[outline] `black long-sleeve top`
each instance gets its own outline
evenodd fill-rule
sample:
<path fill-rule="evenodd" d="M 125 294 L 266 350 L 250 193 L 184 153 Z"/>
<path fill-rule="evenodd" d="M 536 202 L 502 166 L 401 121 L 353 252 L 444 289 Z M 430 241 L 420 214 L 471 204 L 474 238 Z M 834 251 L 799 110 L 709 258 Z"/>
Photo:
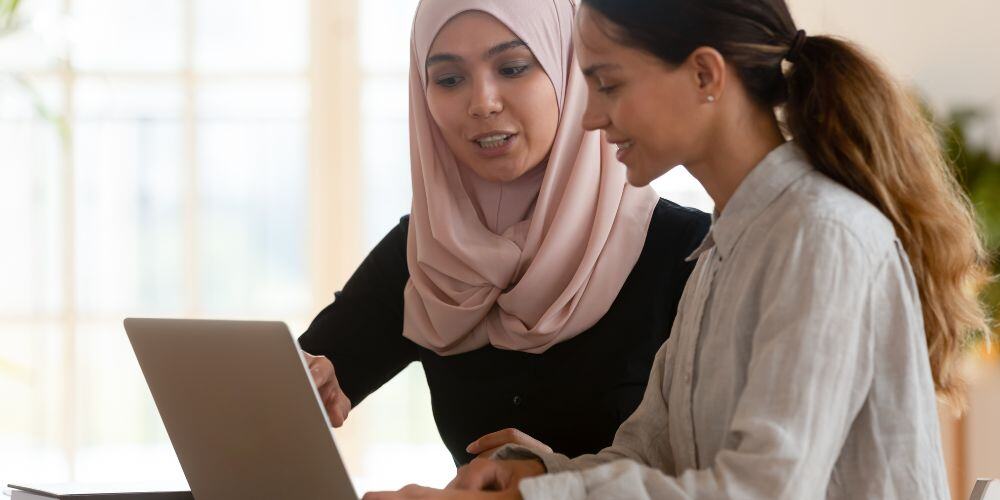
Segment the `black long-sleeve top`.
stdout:
<path fill-rule="evenodd" d="M 611 444 L 617 427 L 635 410 L 642 398 L 655 354 L 669 334 L 683 287 L 694 265 L 684 261 L 704 237 L 711 222 L 707 214 L 660 199 L 654 210 L 642 252 L 609 311 L 592 328 L 537 355 L 488 346 L 459 355 L 441 356 L 402 336 L 404 287 L 409 278 L 406 256 L 408 216 L 402 219 L 369 254 L 331 304 L 321 311 L 298 342 L 310 354 L 327 356 L 333 363 L 342 389 L 355 406 L 413 361 L 421 361 L 431 393 L 432 408 L 437 427 L 457 465 L 475 458 L 464 450 L 468 444 L 485 434 L 513 426 L 569 456 L 594 453 Z"/>

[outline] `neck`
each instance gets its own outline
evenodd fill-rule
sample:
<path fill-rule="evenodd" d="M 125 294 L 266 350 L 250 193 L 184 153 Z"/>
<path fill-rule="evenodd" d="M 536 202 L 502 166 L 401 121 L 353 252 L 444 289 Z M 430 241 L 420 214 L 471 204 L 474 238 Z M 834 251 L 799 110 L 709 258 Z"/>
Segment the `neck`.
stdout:
<path fill-rule="evenodd" d="M 721 214 L 730 199 L 747 175 L 772 151 L 785 142 L 777 121 L 773 112 L 748 105 L 745 109 L 730 113 L 722 113 L 719 124 L 708 135 L 711 142 L 703 147 L 704 154 L 697 160 L 685 165 L 691 173 L 703 186 L 714 201 L 716 215 Z"/>

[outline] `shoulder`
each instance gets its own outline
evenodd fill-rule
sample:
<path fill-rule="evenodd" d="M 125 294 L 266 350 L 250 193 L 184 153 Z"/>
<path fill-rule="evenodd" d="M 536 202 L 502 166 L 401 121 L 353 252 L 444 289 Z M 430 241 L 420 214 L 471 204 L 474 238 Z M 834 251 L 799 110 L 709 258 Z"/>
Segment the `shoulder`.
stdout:
<path fill-rule="evenodd" d="M 831 179 L 817 170 L 813 170 L 794 183 L 771 209 L 775 217 L 771 233 L 796 235 L 810 240 L 817 244 L 838 242 L 841 247 L 839 251 L 855 251 L 871 263 L 879 262 L 886 255 L 894 251 L 897 239 L 893 223 L 873 204 L 845 186 Z"/>
<path fill-rule="evenodd" d="M 672 248 L 677 252 L 684 253 L 683 258 L 703 240 L 711 224 L 711 217 L 706 213 L 694 208 L 682 206 L 666 199 L 661 198 L 655 207 L 649 225 L 646 240 L 646 247 L 658 249 L 661 256 L 665 250 Z"/>
<path fill-rule="evenodd" d="M 400 262 L 405 268 L 409 221 L 409 215 L 404 215 L 395 226 L 391 227 L 388 231 L 370 252 L 366 260 L 384 263 L 388 263 L 389 261 Z"/>
<path fill-rule="evenodd" d="M 694 224 L 710 224 L 711 220 L 710 215 L 695 208 L 687 207 L 678 204 L 664 198 L 660 198 L 655 206 L 652 217 L 651 224 L 655 224 L 671 226 Z"/>
<path fill-rule="evenodd" d="M 405 246 L 407 239 L 409 225 L 410 215 L 408 214 L 402 216 L 397 224 L 391 228 L 385 237 L 385 239 L 394 241 L 395 242 L 400 242 Z"/>

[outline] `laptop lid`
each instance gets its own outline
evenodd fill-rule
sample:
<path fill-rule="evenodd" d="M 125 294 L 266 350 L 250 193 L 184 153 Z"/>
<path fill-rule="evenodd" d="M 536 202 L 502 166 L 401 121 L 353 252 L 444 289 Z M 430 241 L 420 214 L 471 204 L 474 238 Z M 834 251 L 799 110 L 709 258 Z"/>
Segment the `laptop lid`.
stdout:
<path fill-rule="evenodd" d="M 275 498 L 358 500 L 334 441 L 332 430 L 298 346 L 284 322 L 195 320 L 128 318 L 124 322 L 128 337 L 192 492 L 197 500 Z"/>

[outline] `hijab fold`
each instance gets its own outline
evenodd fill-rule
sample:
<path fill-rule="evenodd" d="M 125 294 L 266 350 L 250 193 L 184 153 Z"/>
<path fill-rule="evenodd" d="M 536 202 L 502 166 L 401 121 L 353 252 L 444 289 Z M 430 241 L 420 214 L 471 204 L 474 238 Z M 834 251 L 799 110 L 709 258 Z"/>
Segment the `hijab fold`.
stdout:
<path fill-rule="evenodd" d="M 597 131 L 587 132 L 580 127 L 588 91 L 574 57 L 571 42 L 574 6 L 570 0 L 423 0 L 418 6 L 411 39 L 410 85 L 410 134 L 413 199 L 406 254 L 410 277 L 404 291 L 404 336 L 441 355 L 454 355 L 490 345 L 503 349 L 539 353 L 590 328 L 608 311 L 642 251 L 650 218 L 659 196 L 651 189 L 628 186 L 623 166 L 615 160 L 613 151 Z M 425 65 L 432 42 L 443 25 L 459 13 L 476 10 L 490 14 L 504 24 L 528 46 L 554 86 L 560 111 L 557 133 L 547 162 L 508 184 L 487 181 L 456 161 L 427 107 Z"/>

